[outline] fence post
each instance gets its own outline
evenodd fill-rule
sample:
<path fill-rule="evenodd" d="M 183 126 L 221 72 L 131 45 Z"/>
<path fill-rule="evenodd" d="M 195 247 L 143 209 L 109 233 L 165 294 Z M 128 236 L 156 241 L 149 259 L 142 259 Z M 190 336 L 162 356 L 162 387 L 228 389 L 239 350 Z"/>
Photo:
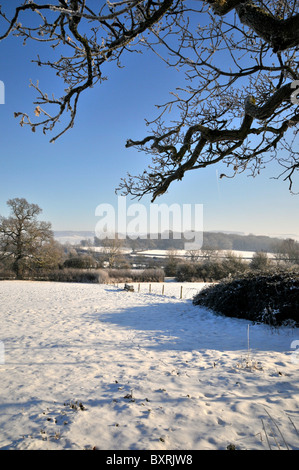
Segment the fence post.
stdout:
<path fill-rule="evenodd" d="M 180 299 L 182 299 L 183 286 L 181 286 L 180 295 Z"/>
<path fill-rule="evenodd" d="M 151 294 L 151 284 L 149 284 L 149 291 Z"/>
<path fill-rule="evenodd" d="M 140 282 L 138 285 L 138 292 L 140 292 Z"/>
<path fill-rule="evenodd" d="M 162 286 L 162 295 L 164 295 L 164 283 Z"/>

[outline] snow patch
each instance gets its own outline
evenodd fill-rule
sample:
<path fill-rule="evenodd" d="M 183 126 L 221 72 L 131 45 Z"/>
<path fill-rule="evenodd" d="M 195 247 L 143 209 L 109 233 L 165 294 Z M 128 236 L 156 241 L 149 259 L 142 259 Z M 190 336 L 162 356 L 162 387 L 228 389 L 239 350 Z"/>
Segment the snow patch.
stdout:
<path fill-rule="evenodd" d="M 276 332 L 265 325 L 254 325 L 244 320 L 223 317 L 193 305 L 190 298 L 205 284 L 183 284 L 183 298 L 179 299 L 181 284 L 174 282 L 165 284 L 165 294 L 161 294 L 161 284 L 152 284 L 151 294 L 146 283 L 141 285 L 140 291 L 126 292 L 119 286 L 20 281 L 1 281 L 0 286 L 0 341 L 4 348 L 5 356 L 0 366 L 0 389 L 1 403 L 0 426 L 0 449 L 117 449 L 178 450 L 183 449 L 218 450 L 233 446 L 239 449 L 269 449 L 268 437 L 273 448 L 286 447 L 273 423 L 274 419 L 289 448 L 298 449 L 299 410 L 298 401 L 298 363 L 292 360 L 294 350 L 291 346 L 299 337 L 299 329 L 283 328 Z M 271 435 L 271 428 L 277 431 L 276 441 Z"/>

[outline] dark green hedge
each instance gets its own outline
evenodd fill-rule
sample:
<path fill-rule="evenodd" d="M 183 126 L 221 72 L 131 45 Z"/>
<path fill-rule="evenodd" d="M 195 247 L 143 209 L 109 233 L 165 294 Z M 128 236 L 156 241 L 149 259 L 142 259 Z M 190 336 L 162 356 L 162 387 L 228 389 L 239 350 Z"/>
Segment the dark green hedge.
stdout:
<path fill-rule="evenodd" d="M 279 326 L 291 320 L 294 326 L 299 326 L 299 270 L 268 274 L 255 275 L 251 273 L 240 278 L 231 280 L 227 280 L 204 289 L 197 294 L 193 300 L 194 305 L 201 305 L 211 309 L 218 313 L 231 317 L 243 318 L 256 322 L 267 323 L 274 326 Z"/>

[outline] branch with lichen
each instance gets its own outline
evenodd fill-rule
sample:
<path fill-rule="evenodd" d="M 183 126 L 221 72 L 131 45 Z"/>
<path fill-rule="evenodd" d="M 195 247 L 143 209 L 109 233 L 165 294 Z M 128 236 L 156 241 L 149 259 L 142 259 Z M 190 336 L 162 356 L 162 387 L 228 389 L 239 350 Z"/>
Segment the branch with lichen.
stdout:
<path fill-rule="evenodd" d="M 274 52 L 282 51 L 299 44 L 299 14 L 297 14 L 288 18 L 280 18 L 276 17 L 263 5 L 258 5 L 252 0 L 206 0 L 206 3 L 211 5 L 216 14 L 223 16 L 235 9 L 241 22 L 257 33 L 259 37 L 263 38 L 266 42 L 270 44 Z"/>

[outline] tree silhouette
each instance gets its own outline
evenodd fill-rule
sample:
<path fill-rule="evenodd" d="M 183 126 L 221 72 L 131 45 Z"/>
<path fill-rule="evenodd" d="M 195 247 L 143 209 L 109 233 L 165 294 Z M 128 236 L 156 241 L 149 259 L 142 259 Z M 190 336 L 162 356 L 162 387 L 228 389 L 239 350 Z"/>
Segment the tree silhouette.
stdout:
<path fill-rule="evenodd" d="M 54 141 L 74 125 L 80 94 L 104 80 L 103 70 L 110 62 L 118 66 L 126 52 L 143 51 L 154 52 L 171 67 L 181 70 L 186 80 L 186 86 L 171 91 L 171 99 L 159 107 L 158 117 L 149 124 L 151 129 L 147 137 L 128 139 L 126 147 L 135 147 L 151 157 L 151 163 L 143 173 L 137 176 L 129 175 L 120 182 L 118 192 L 138 197 L 151 193 L 153 199 L 166 192 L 173 181 L 181 180 L 188 171 L 197 170 L 218 164 L 225 167 L 220 177 L 232 177 L 245 170 L 255 177 L 271 160 L 277 160 L 282 167 L 280 176 L 289 182 L 289 189 L 293 191 L 294 176 L 299 167 L 299 159 L 296 144 L 299 117 L 298 106 L 299 80 L 297 54 L 299 42 L 299 25 L 298 0 L 127 0 L 100 2 L 85 0 L 73 0 L 44 3 L 28 0 L 19 3 L 11 17 L 2 9 L 2 41 L 11 34 L 23 39 L 24 43 L 32 41 L 51 46 L 61 56 L 43 61 L 38 55 L 36 62 L 38 66 L 52 68 L 66 85 L 65 94 L 58 98 L 40 89 L 39 84 L 30 84 L 38 91 L 34 119 L 24 112 L 15 112 L 22 125 L 29 125 L 34 132 L 40 126 L 45 134 L 57 127 L 64 115 L 68 115 L 69 121 L 50 141 Z"/>
<path fill-rule="evenodd" d="M 0 216 L 0 256 L 3 259 L 12 259 L 12 268 L 16 275 L 17 279 L 22 279 L 26 266 L 35 260 L 40 261 L 41 253 L 41 249 L 45 243 L 48 243 L 53 240 L 53 236 L 50 223 L 37 220 L 37 216 L 41 213 L 41 209 L 38 205 L 28 203 L 23 197 L 7 200 L 7 204 L 10 208 L 12 214 L 8 217 Z"/>

